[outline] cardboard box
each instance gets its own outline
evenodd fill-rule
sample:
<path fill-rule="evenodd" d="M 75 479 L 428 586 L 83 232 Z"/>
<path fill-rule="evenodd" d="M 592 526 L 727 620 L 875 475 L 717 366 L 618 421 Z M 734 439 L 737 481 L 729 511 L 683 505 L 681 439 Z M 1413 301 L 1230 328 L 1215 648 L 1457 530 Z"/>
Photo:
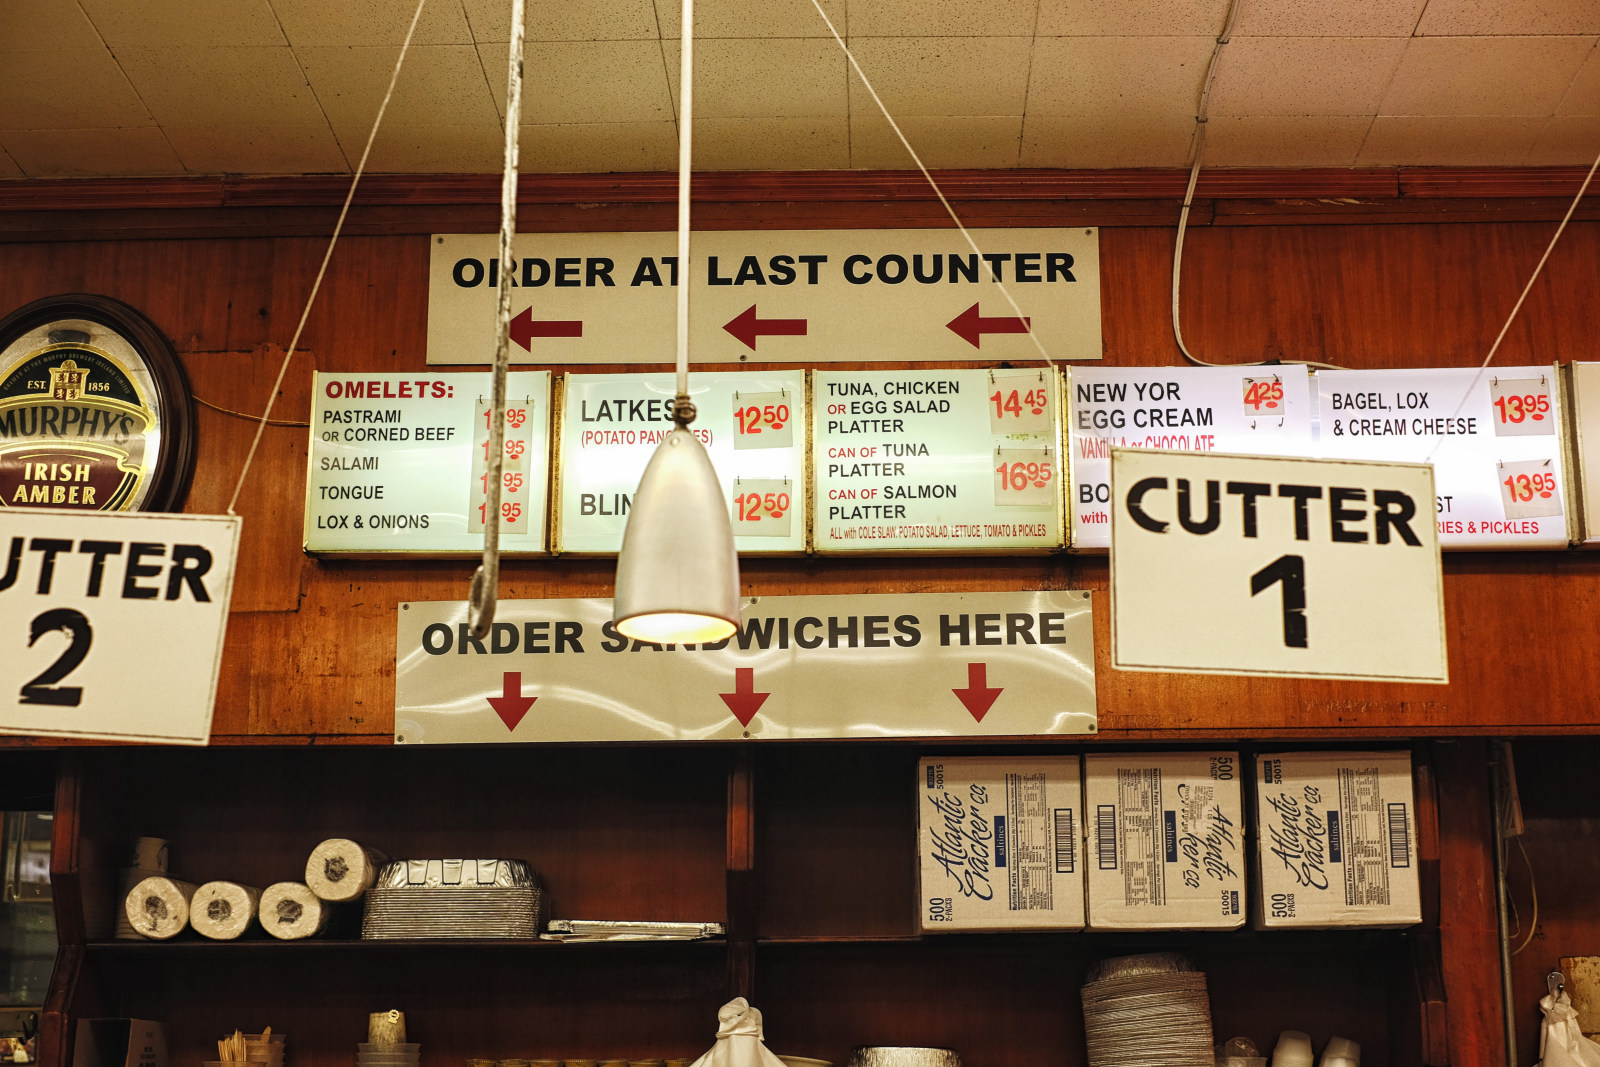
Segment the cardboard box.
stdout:
<path fill-rule="evenodd" d="M 1244 925 L 1245 861 L 1243 842 L 1241 763 L 1236 752 L 1088 754 L 1084 762 L 1086 824 L 1088 832 L 1088 925 L 1090 929 L 1233 929 Z"/>
<path fill-rule="evenodd" d="M 1075 756 L 925 758 L 920 761 L 917 790 L 921 928 L 924 932 L 1027 930 L 1075 930 L 1084 927 L 1080 759 Z"/>
<path fill-rule="evenodd" d="M 167 1051 L 163 1023 L 143 1020 L 118 1018 L 80 1019 L 76 1030 L 73 1063 L 74 1067 L 167 1067 Z"/>
<path fill-rule="evenodd" d="M 1251 917 L 1256 928 L 1399 927 L 1421 922 L 1416 849 L 1415 809 L 1410 754 L 1404 751 L 1284 753 L 1257 757 L 1255 800 L 1257 839 L 1253 866 L 1258 890 Z"/>

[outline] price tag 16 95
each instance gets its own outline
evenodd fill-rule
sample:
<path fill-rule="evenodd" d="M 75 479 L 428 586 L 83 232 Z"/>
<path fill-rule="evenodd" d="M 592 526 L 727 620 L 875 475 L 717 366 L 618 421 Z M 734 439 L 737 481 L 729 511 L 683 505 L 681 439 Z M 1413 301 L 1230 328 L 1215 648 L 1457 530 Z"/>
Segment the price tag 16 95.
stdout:
<path fill-rule="evenodd" d="M 1050 506 L 1059 495 L 1054 448 L 1001 448 L 995 450 L 994 487 L 996 506 Z"/>
<path fill-rule="evenodd" d="M 1498 464 L 1496 470 L 1500 485 L 1500 494 L 1508 520 L 1562 515 L 1563 511 L 1553 460 L 1543 459 Z"/>
<path fill-rule="evenodd" d="M 1497 436 L 1546 435 L 1555 433 L 1555 422 L 1548 380 L 1543 377 L 1539 379 L 1513 379 L 1493 378 L 1489 384 L 1492 408 L 1491 419 Z"/>
<path fill-rule="evenodd" d="M 793 484 L 787 479 L 753 479 L 735 478 L 732 515 L 735 536 L 755 536 L 786 537 L 790 535 L 794 505 Z"/>
<path fill-rule="evenodd" d="M 1046 373 L 1035 370 L 1017 373 L 990 373 L 989 400 L 990 433 L 998 435 L 1048 433 L 1053 430 L 1053 379 Z"/>
<path fill-rule="evenodd" d="M 735 392 L 732 402 L 734 421 L 734 449 L 788 448 L 793 445 L 793 414 L 791 398 L 787 391 L 756 393 Z"/>

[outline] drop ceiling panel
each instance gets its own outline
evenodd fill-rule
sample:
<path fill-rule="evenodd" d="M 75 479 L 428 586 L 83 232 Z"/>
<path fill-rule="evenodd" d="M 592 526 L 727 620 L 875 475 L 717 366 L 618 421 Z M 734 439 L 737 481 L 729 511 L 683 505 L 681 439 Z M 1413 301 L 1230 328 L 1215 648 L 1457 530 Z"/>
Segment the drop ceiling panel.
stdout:
<path fill-rule="evenodd" d="M 761 119 L 721 118 L 695 121 L 693 141 L 697 170 L 844 169 L 849 167 L 848 120 L 841 116 Z"/>
<path fill-rule="evenodd" d="M 0 179 L 8 179 L 21 178 L 25 176 L 22 170 L 7 152 L 0 150 Z M 0 134 L 1 139 L 4 134 Z"/>
<path fill-rule="evenodd" d="M 0 53 L 16 50 L 57 50 L 65 52 L 104 48 L 102 37 L 78 4 L 63 3 L 58 0 L 6 0 L 0 7 Z"/>
<path fill-rule="evenodd" d="M 1591 37 L 1441 37 L 1411 39 L 1379 110 L 1381 115 L 1436 116 L 1519 116 L 1542 117 L 1551 115 L 1595 44 Z"/>
<path fill-rule="evenodd" d="M 167 47 L 186 46 L 191 48 L 280 46 L 287 43 L 268 0 L 151 0 L 130 3 L 126 0 L 77 0 L 107 45 L 114 51 L 123 47 Z M 58 0 L 58 7 L 69 8 L 75 5 Z"/>
<path fill-rule="evenodd" d="M 1600 153 L 1600 123 L 1591 117 L 1573 117 L 1559 116 L 1545 120 L 1537 138 L 1525 162 L 1529 165 L 1590 165 Z"/>
<path fill-rule="evenodd" d="M 670 121 L 674 114 L 660 42 L 652 41 L 606 41 L 602 42 L 528 42 L 525 47 L 522 123 L 530 124 Z M 486 44 L 477 47 L 499 113 L 505 112 L 507 44 Z"/>
<path fill-rule="evenodd" d="M 822 37 L 832 41 L 834 37 L 810 0 L 770 0 L 766 3 L 754 3 L 749 0 L 697 0 L 694 13 L 696 38 Z M 681 4 L 674 0 L 655 0 L 657 21 L 663 38 L 675 39 L 681 36 Z M 822 0 L 823 10 L 841 35 L 848 34 L 845 0 Z"/>
<path fill-rule="evenodd" d="M 1209 164 L 1220 167 L 1352 167 L 1373 119 L 1367 115 L 1345 116 L 1316 115 L 1308 116 L 1215 116 L 1208 121 L 1204 156 Z"/>
<path fill-rule="evenodd" d="M 523 168 L 531 172 L 576 173 L 595 171 L 658 171 L 675 170 L 677 165 L 677 127 L 675 121 L 602 123 L 554 125 L 523 125 L 519 131 L 519 150 Z M 705 131 L 697 128 L 697 145 Z M 494 168 L 499 169 L 499 159 L 497 154 Z"/>
<path fill-rule="evenodd" d="M 925 165 L 931 169 L 988 169 L 1016 167 L 1022 123 L 1021 115 L 985 116 L 958 115 L 954 116 L 896 116 L 899 125 Z M 850 165 L 855 168 L 902 170 L 916 166 L 904 146 L 880 114 L 857 112 L 851 118 Z"/>
<path fill-rule="evenodd" d="M 1173 0 L 1157 3 L 1107 3 L 1102 0 L 1040 0 L 1036 33 L 1040 36 L 1163 36 L 1218 35 L 1222 30 L 1229 0 Z M 1254 0 L 1241 0 L 1248 12 Z"/>
<path fill-rule="evenodd" d="M 82 129 L 154 125 L 154 120 L 111 55 L 101 45 L 82 51 L 0 51 L 0 129 Z M 71 69 L 72 78 L 60 77 L 63 70 Z"/>
<path fill-rule="evenodd" d="M 862 38 L 852 46 L 859 64 L 895 119 L 905 116 L 1021 115 L 1025 109 L 1032 41 L 1026 37 L 934 38 Z M 854 71 L 849 79 L 851 113 L 880 112 Z"/>
<path fill-rule="evenodd" d="M 274 174 L 292 168 L 301 173 L 343 172 L 351 169 L 332 131 L 324 124 L 308 126 L 242 126 L 202 127 L 170 126 L 163 129 L 185 170 L 194 173 Z"/>
<path fill-rule="evenodd" d="M 524 21 L 526 39 L 537 41 L 591 40 L 655 40 L 658 36 L 657 18 L 653 0 L 527 0 Z M 474 38 L 480 43 L 509 42 L 510 5 L 502 0 L 463 0 Z"/>
<path fill-rule="evenodd" d="M 1410 37 L 1430 0 L 1340 0 L 1336 3 L 1317 3 L 1304 0 L 1241 0 L 1242 5 L 1235 31 L 1235 40 L 1239 36 L 1279 36 Z"/>
<path fill-rule="evenodd" d="M 1198 103 L 1201 82 L 1214 42 L 1206 37 L 1126 37 L 1080 38 L 1040 38 L 1035 43 L 1027 107 L 1028 115 L 1139 119 L 1180 116 L 1192 122 Z"/>
<path fill-rule="evenodd" d="M 1561 116 L 1600 116 L 1600 45 L 1590 51 L 1557 108 L 1555 114 Z"/>
<path fill-rule="evenodd" d="M 367 166 L 371 172 L 490 173 L 499 171 L 503 160 L 504 133 L 499 125 L 388 124 L 387 120 L 377 134 Z M 338 139 L 351 163 L 358 161 L 370 131 L 369 123 L 337 127 Z"/>
<path fill-rule="evenodd" d="M 840 27 L 852 44 L 855 38 L 864 36 L 1029 36 L 1035 33 L 1037 0 L 940 0 L 936 4 L 924 0 L 850 0 L 848 7 L 848 31 Z"/>
<path fill-rule="evenodd" d="M 1416 30 L 1419 35 L 1531 35 L 1600 34 L 1600 5 L 1590 0 L 1567 2 L 1560 0 L 1430 0 Z"/>
<path fill-rule="evenodd" d="M 498 126 L 501 117 L 477 51 L 473 46 L 412 46 L 407 56 L 383 121 L 387 124 Z M 326 117 L 337 128 L 352 125 L 370 127 L 392 76 L 397 50 L 387 47 L 299 47 L 295 52 Z"/>
<path fill-rule="evenodd" d="M 1435 117 L 1379 116 L 1374 121 L 1356 161 L 1358 166 L 1413 165 L 1519 165 L 1525 162 L 1543 127 L 1542 121 L 1500 116 L 1449 116 Z"/>
<path fill-rule="evenodd" d="M 1219 76 L 1210 101 L 1210 115 L 1373 115 L 1406 51 L 1407 40 L 1395 38 L 1305 37 L 1243 38 L 1235 38 L 1222 57 L 1224 77 Z"/>
<path fill-rule="evenodd" d="M 360 45 L 388 45 L 397 48 L 403 41 L 416 10 L 416 0 L 270 0 L 291 46 Z M 459 0 L 430 0 L 425 5 L 413 38 L 412 44 L 442 45 L 475 43 Z M 162 4 L 171 0 L 153 0 Z"/>
<path fill-rule="evenodd" d="M 117 58 L 138 93 L 159 124 L 202 127 L 232 125 L 258 126 L 275 125 L 305 126 L 326 122 L 290 48 L 196 48 L 120 48 Z"/>
<path fill-rule="evenodd" d="M 133 176 L 182 174 L 185 170 L 160 130 L 153 127 L 124 129 L 0 131 L 0 143 L 29 178 L 80 177 L 113 174 Z"/>
<path fill-rule="evenodd" d="M 849 110 L 845 58 L 834 41 L 818 39 L 697 40 L 696 44 L 694 118 L 774 118 L 846 116 Z M 674 101 L 678 99 L 680 44 L 673 40 L 662 47 Z"/>
<path fill-rule="evenodd" d="M 1019 163 L 1020 167 L 1073 168 L 1172 167 L 1187 165 L 1195 124 L 1191 115 L 1150 115 L 1098 117 L 1041 116 L 1031 112 L 1025 117 Z"/>

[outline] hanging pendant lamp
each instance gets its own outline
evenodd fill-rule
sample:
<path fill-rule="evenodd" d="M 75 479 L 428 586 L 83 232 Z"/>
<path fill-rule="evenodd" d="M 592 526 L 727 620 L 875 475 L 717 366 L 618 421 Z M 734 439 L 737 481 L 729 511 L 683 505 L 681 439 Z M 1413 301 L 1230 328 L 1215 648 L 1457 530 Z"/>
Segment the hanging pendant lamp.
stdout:
<path fill-rule="evenodd" d="M 689 200 L 691 175 L 693 0 L 682 0 L 681 92 L 678 191 L 677 379 L 673 429 L 663 439 L 648 464 L 632 500 L 618 560 L 613 619 L 617 630 L 629 638 L 656 643 L 700 643 L 728 638 L 737 630 L 740 610 L 738 566 L 729 507 L 706 449 L 688 428 L 696 413 L 688 394 Z"/>

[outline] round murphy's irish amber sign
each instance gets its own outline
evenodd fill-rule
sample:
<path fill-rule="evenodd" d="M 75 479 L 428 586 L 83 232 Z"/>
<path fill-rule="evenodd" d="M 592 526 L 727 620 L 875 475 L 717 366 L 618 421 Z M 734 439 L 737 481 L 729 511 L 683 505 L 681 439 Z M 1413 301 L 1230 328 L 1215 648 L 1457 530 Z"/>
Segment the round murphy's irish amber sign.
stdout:
<path fill-rule="evenodd" d="M 105 297 L 74 295 L 48 298 L 29 304 L 0 321 L 0 506 L 106 511 L 176 511 L 186 491 L 193 471 L 193 403 L 182 368 L 162 334 L 133 308 Z"/>

